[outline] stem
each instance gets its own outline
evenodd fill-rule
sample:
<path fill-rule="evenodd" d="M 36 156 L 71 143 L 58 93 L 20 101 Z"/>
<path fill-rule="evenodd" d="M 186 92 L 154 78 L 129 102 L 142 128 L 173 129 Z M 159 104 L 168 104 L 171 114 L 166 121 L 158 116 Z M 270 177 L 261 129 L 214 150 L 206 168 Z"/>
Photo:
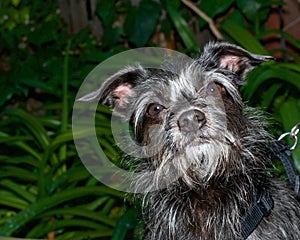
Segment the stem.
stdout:
<path fill-rule="evenodd" d="M 189 0 L 181 0 L 185 5 L 191 9 L 205 21 L 208 23 L 210 29 L 215 36 L 218 40 L 224 40 L 224 38 L 223 36 L 217 28 L 213 21 L 213 19 L 209 17 L 206 13 L 201 10 L 196 6 Z"/>
<path fill-rule="evenodd" d="M 69 111 L 68 96 L 68 90 L 69 70 L 69 54 L 71 46 L 71 40 L 70 40 L 67 45 L 66 49 L 65 54 L 63 69 L 62 89 L 62 113 L 61 128 L 61 132 L 65 132 L 67 130 L 68 126 Z M 66 154 L 67 148 L 66 150 L 66 145 L 63 145 L 60 149 L 59 155 L 59 159 L 62 160 L 66 159 Z"/>

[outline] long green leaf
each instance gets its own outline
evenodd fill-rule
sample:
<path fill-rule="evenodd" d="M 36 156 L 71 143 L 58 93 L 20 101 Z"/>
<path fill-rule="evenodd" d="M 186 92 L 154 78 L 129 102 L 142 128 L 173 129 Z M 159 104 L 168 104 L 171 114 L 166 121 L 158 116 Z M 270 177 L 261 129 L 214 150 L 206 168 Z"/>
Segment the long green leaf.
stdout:
<path fill-rule="evenodd" d="M 43 149 L 45 149 L 49 146 L 50 139 L 45 128 L 41 125 L 39 121 L 33 117 L 33 116 L 21 109 L 13 108 L 9 108 L 11 109 L 6 109 L 2 114 L 12 116 L 17 118 L 21 124 L 25 124 L 32 133 L 33 135 L 37 140 L 37 141 Z"/>
<path fill-rule="evenodd" d="M 32 140 L 32 137 L 30 136 L 10 136 L 6 135 L 5 137 L 1 137 L 0 135 L 0 143 L 4 143 L 9 144 L 16 142 L 25 141 Z"/>
<path fill-rule="evenodd" d="M 271 67 L 267 66 L 263 67 L 260 67 L 256 69 L 249 74 L 249 77 L 247 82 L 251 82 L 251 84 L 246 84 L 245 89 L 244 87 L 246 99 L 250 99 L 253 96 L 258 88 L 264 83 L 273 79 L 278 79 L 282 80 L 282 81 L 293 85 L 296 89 L 300 90 L 299 77 L 299 73 L 297 73 L 286 68 L 284 69 L 282 65 L 278 64 L 279 65 L 274 65 Z"/>
<path fill-rule="evenodd" d="M 50 224 L 42 227 L 35 228 L 27 234 L 26 238 L 33 238 L 31 237 L 39 238 L 45 235 L 49 232 L 61 229 L 68 227 L 79 228 L 83 228 L 88 230 L 91 229 L 97 230 L 100 229 L 104 232 L 111 232 L 111 228 L 101 225 L 92 221 L 85 220 L 79 219 L 67 219 L 65 220 L 57 220 Z"/>
<path fill-rule="evenodd" d="M 51 158 L 55 160 L 56 164 L 55 165 L 65 168 L 65 167 L 61 165 L 64 164 L 64 160 L 66 159 L 66 153 L 62 153 L 64 152 L 63 148 L 60 149 L 60 155 L 59 160 L 55 159 L 54 151 L 59 147 L 64 146 L 69 141 L 73 141 L 73 135 L 71 130 L 68 131 L 59 135 L 52 141 L 51 142 L 46 150 L 43 154 L 42 158 L 42 162 L 40 166 L 40 170 L 39 173 L 40 175 L 38 184 L 39 186 L 39 193 L 41 197 L 45 197 L 46 195 L 46 187 L 47 183 L 45 178 L 44 176 L 47 163 Z"/>
<path fill-rule="evenodd" d="M 111 237 L 113 230 L 105 230 L 107 231 L 99 230 L 95 231 L 89 230 L 91 231 L 71 231 L 56 237 L 55 240 L 77 240 L 90 239 L 94 239 L 98 240 L 107 237 Z"/>
<path fill-rule="evenodd" d="M 81 181 L 90 177 L 90 173 L 82 166 L 81 168 L 73 168 L 69 169 L 65 172 L 56 178 L 56 180 L 55 180 L 48 185 L 48 189 L 52 189 L 50 190 L 53 191 L 58 188 L 61 187 L 76 183 L 76 182 Z"/>
<path fill-rule="evenodd" d="M 25 189 L 22 185 L 16 183 L 8 179 L 5 179 L 0 181 L 0 186 L 4 187 L 17 194 L 23 199 L 29 202 L 34 202 L 36 197 Z"/>
<path fill-rule="evenodd" d="M 118 223 L 115 229 L 112 237 L 111 240 L 124 240 L 129 229 L 132 228 L 138 224 L 139 220 L 139 215 L 136 208 L 131 208 L 124 214 L 118 222 Z"/>
<path fill-rule="evenodd" d="M 263 109 L 267 109 L 271 104 L 274 99 L 277 92 L 279 91 L 283 84 L 275 83 L 267 89 L 265 91 L 262 97 L 262 101 L 261 106 Z"/>
<path fill-rule="evenodd" d="M 300 63 L 280 63 L 279 65 L 278 63 L 276 67 L 278 68 L 287 69 L 298 72 L 300 73 Z"/>
<path fill-rule="evenodd" d="M 76 217 L 83 217 L 92 220 L 98 221 L 99 223 L 103 223 L 110 226 L 114 227 L 116 225 L 116 221 L 108 217 L 108 215 L 105 215 L 100 212 L 91 211 L 84 207 L 75 207 L 71 208 L 66 208 L 56 209 L 48 211 L 44 214 L 43 214 L 39 217 L 49 216 L 60 215 L 58 216 L 65 215 Z"/>
<path fill-rule="evenodd" d="M 12 142 L 17 146 L 24 150 L 34 157 L 38 160 L 41 161 L 42 158 L 40 154 L 35 150 L 23 141 L 20 141 L 18 138 L 19 137 L 11 137 L 7 134 L 2 132 L 0 132 L 0 136 L 3 141 L 7 138 L 9 143 Z M 18 141 L 11 141 L 11 139 L 14 139 Z M 22 140 L 22 138 L 20 139 Z"/>
<path fill-rule="evenodd" d="M 87 204 L 86 207 L 88 210 L 92 210 L 91 211 L 96 209 L 106 202 L 107 202 L 107 201 L 109 198 L 109 196 L 106 196 L 98 198 L 97 199 Z"/>
<path fill-rule="evenodd" d="M 24 210 L 29 205 L 28 202 L 18 197 L 10 192 L 4 191 L 0 191 L 0 197 L 1 195 L 0 201 L 0 205 L 8 207 L 13 208 L 20 210 Z"/>
<path fill-rule="evenodd" d="M 84 130 L 73 132 L 75 131 L 69 130 L 68 130 L 56 136 L 55 139 L 53 139 L 49 145 L 45 153 L 44 154 L 44 158 L 46 162 L 54 152 L 55 150 L 68 142 L 73 141 L 74 139 L 74 137 L 79 138 L 85 137 L 88 136 L 96 130 L 92 129 L 88 130 L 82 129 Z"/>
<path fill-rule="evenodd" d="M 245 29 L 233 21 L 229 20 L 227 20 L 222 23 L 221 27 L 226 34 L 227 34 L 235 41 L 240 45 L 246 49 L 254 53 L 265 55 L 268 55 L 268 53 L 256 38 L 252 35 Z"/>
<path fill-rule="evenodd" d="M 187 48 L 189 50 L 195 51 L 198 52 L 199 50 L 198 44 L 186 21 L 185 20 L 173 6 L 172 4 L 167 4 L 167 10 L 170 17 L 174 25 L 184 44 Z"/>
<path fill-rule="evenodd" d="M 155 1 L 141 0 L 138 6 L 132 6 L 129 10 L 128 14 L 125 20 L 124 27 L 125 32 L 128 36 L 129 40 L 133 43 L 138 47 L 144 47 L 147 42 L 153 33 L 157 24 L 160 15 L 161 9 L 161 4 Z"/>
<path fill-rule="evenodd" d="M 50 197 L 41 199 L 41 200 L 31 205 L 27 208 L 20 212 L 15 216 L 5 223 L 0 229 L 0 235 L 9 236 L 15 232 L 15 231 L 23 226 L 37 216 L 54 207 L 66 202 L 79 198 L 86 196 L 95 196 L 110 195 L 122 198 L 125 197 L 123 193 L 117 191 L 104 186 L 94 186 L 90 187 L 89 186 L 85 187 L 81 187 L 74 189 L 66 190 L 62 192 L 56 194 Z"/>
<path fill-rule="evenodd" d="M 7 165 L 12 165 L 27 164 L 30 168 L 30 166 L 34 167 L 38 167 L 39 166 L 39 162 L 31 156 L 22 156 L 14 157 L 10 156 L 0 155 L 0 161 L 2 165 L 2 166 Z"/>
<path fill-rule="evenodd" d="M 11 178 L 15 178 L 19 180 L 21 180 L 25 182 L 33 182 L 37 181 L 37 175 L 23 168 L 15 166 L 4 166 L 0 168 L 0 178 L 10 177 Z"/>

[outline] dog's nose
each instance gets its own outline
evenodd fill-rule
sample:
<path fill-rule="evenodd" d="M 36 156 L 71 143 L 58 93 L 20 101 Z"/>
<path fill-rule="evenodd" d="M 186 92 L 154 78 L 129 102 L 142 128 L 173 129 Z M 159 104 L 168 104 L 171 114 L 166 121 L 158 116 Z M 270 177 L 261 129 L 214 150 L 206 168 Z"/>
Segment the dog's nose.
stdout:
<path fill-rule="evenodd" d="M 190 111 L 183 112 L 178 119 L 178 124 L 180 131 L 188 133 L 191 132 L 196 132 L 205 124 L 206 120 L 204 113 L 198 110 L 188 110 Z"/>

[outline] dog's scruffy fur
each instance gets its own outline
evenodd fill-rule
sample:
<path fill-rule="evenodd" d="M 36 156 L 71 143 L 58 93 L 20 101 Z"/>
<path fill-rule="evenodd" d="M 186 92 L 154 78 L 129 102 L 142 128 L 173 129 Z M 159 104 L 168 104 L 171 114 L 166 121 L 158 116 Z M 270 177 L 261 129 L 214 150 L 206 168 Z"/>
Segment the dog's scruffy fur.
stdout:
<path fill-rule="evenodd" d="M 239 90 L 248 72 L 261 63 L 272 59 L 272 57 L 256 55 L 234 45 L 223 43 L 209 43 L 198 58 L 187 60 L 175 59 L 168 61 L 160 69 L 154 70 L 145 69 L 141 66 L 128 67 L 112 76 L 95 92 L 80 99 L 84 101 L 99 99 L 101 103 L 112 107 L 123 119 L 131 124 L 135 142 L 141 150 L 133 150 L 129 157 L 136 166 L 134 184 L 135 191 L 140 192 L 143 200 L 144 218 L 146 225 L 144 239 L 159 240 L 228 240 L 241 239 L 241 220 L 260 191 L 268 192 L 274 201 L 274 207 L 269 216 L 265 217 L 255 230 L 247 239 L 252 240 L 300 240 L 300 205 L 290 187 L 274 179 L 269 170 L 272 165 L 272 157 L 267 151 L 267 147 L 273 140 L 266 130 L 264 118 L 260 112 L 244 105 Z M 141 158 L 135 157 L 142 154 Z"/>

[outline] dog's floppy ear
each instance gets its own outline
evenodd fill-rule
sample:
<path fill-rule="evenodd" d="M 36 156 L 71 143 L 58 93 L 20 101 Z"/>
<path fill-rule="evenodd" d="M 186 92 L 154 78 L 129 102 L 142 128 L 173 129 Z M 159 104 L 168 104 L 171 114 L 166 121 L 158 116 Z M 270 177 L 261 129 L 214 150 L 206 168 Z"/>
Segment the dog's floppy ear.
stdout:
<path fill-rule="evenodd" d="M 118 72 L 107 79 L 100 87 L 100 88 L 95 91 L 88 94 L 77 99 L 77 101 L 84 102 L 93 102 L 97 101 L 101 104 L 108 106 L 112 108 L 116 108 L 120 112 L 127 107 L 128 103 L 128 98 L 134 94 L 134 88 L 138 83 L 140 79 L 146 77 L 146 70 L 139 66 L 137 67 L 128 67 Z"/>
<path fill-rule="evenodd" d="M 204 49 L 202 54 L 200 58 L 205 64 L 205 60 L 208 66 L 218 68 L 223 68 L 227 69 L 231 71 L 239 77 L 239 79 L 243 81 L 245 78 L 247 73 L 255 67 L 263 62 L 275 59 L 271 56 L 267 56 L 259 55 L 251 53 L 244 49 L 235 45 L 224 42 L 218 42 L 216 43 L 209 43 Z"/>

